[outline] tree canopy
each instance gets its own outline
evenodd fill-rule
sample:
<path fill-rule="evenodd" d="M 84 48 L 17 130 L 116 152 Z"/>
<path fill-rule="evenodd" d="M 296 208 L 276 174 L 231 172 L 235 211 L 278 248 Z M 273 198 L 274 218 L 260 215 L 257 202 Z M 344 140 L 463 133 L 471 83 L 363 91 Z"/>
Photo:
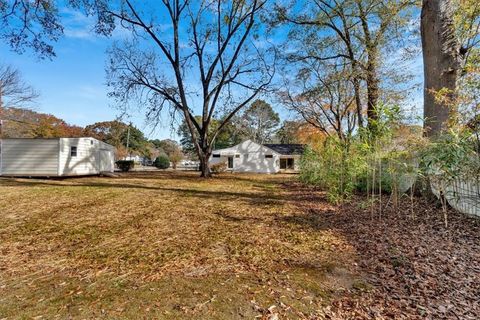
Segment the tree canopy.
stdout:
<path fill-rule="evenodd" d="M 7 0 L 5 1 L 0 1 L 0 39 L 4 40 L 16 53 L 23 53 L 27 49 L 31 49 L 41 58 L 51 58 L 55 56 L 53 43 L 56 42 L 63 33 L 64 28 L 61 23 L 57 1 L 51 0 L 39 0 L 35 1 L 25 0 Z"/>
<path fill-rule="evenodd" d="M 63 120 L 49 114 L 45 114 L 22 108 L 4 108 L 0 110 L 0 120 L 2 120 L 1 136 L 5 138 L 46 138 L 69 137 L 80 137 L 84 135 L 83 128 L 77 126 L 68 124 Z"/>
<path fill-rule="evenodd" d="M 147 156 L 151 156 L 151 151 L 149 143 L 142 132 L 134 126 L 116 120 L 114 121 L 107 121 L 94 123 L 85 127 L 85 135 L 94 137 L 100 140 L 110 144 L 116 147 L 120 155 L 124 156 L 133 154 Z"/>
<path fill-rule="evenodd" d="M 250 139 L 261 144 L 269 142 L 273 139 L 275 131 L 280 123 L 280 118 L 278 113 L 273 110 L 272 106 L 263 100 L 255 100 L 243 113 L 238 119 L 239 123 L 237 125 L 241 130 L 241 135 L 243 139 Z"/>

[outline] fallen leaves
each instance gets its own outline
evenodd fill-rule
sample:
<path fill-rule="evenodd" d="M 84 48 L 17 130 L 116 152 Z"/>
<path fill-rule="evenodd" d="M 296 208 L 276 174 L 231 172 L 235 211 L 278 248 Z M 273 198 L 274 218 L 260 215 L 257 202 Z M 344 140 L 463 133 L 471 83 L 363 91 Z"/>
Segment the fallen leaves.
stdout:
<path fill-rule="evenodd" d="M 416 219 L 412 219 L 408 213 L 410 209 L 410 200 L 405 200 L 399 210 L 389 208 L 383 217 L 371 216 L 369 209 L 363 209 L 358 204 L 364 200 L 359 197 L 335 210 L 333 214 L 324 210 L 326 201 L 321 192 L 296 184 L 287 187 L 290 191 L 293 200 L 298 196 L 311 198 L 308 203 L 302 202 L 297 205 L 304 212 L 303 218 L 307 226 L 315 226 L 320 229 L 328 228 L 342 234 L 355 249 L 359 271 L 366 275 L 372 289 L 360 293 L 355 286 L 343 297 L 335 301 L 322 315 L 335 319 L 357 318 L 370 319 L 411 319 L 418 318 L 447 319 L 479 319 L 480 313 L 480 219 L 449 211 L 450 226 L 447 230 L 443 227 L 441 210 L 421 199 L 416 199 L 414 205 Z"/>
<path fill-rule="evenodd" d="M 263 319 L 477 319 L 480 312 L 480 220 L 449 212 L 450 228 L 444 229 L 441 211 L 417 199 L 414 204 L 415 219 L 412 218 L 409 198 L 397 211 L 388 208 L 380 218 L 361 205 L 363 199 L 359 197 L 341 206 L 330 205 L 321 191 L 306 187 L 296 182 L 294 176 L 238 175 L 226 174 L 207 181 L 198 179 L 194 173 L 166 173 L 150 174 L 132 173 L 116 179 L 88 178 L 65 180 L 16 180 L 0 179 L 0 316 L 17 314 L 19 310 L 26 310 L 26 317 L 60 315 L 66 317 L 154 318 Z"/>

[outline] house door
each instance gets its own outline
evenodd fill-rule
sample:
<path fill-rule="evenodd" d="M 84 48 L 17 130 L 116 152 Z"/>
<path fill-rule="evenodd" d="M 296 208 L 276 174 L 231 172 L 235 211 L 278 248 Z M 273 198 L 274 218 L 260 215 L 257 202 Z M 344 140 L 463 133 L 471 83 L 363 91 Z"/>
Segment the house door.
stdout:
<path fill-rule="evenodd" d="M 228 169 L 233 169 L 233 158 L 234 160 L 233 156 L 229 156 L 228 159 Z"/>
<path fill-rule="evenodd" d="M 283 158 L 281 159 L 280 160 L 280 169 L 283 170 L 291 169 L 292 171 L 294 168 L 294 159 L 292 158 Z"/>

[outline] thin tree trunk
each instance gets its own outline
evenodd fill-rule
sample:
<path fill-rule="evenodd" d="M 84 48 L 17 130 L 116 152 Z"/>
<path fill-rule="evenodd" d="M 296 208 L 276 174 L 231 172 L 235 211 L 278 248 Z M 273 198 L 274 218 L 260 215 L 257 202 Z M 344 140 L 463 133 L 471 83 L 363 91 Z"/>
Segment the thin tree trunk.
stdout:
<path fill-rule="evenodd" d="M 424 132 L 427 137 L 432 137 L 437 136 L 446 129 L 449 120 L 455 112 L 452 105 L 448 103 L 445 99 L 440 100 L 435 98 L 435 93 L 446 88 L 447 100 L 453 101 L 455 98 L 457 78 L 460 66 L 459 45 L 455 33 L 452 10 L 452 5 L 450 0 L 423 0 L 421 16 L 421 29 L 424 69 Z"/>
<path fill-rule="evenodd" d="M 368 124 L 369 128 L 374 129 L 374 124 L 378 118 L 377 112 L 376 110 L 378 102 L 379 96 L 379 83 L 377 66 L 377 62 L 378 56 L 376 47 L 368 47 L 368 62 L 366 79 L 367 87 L 367 110 Z"/>
<path fill-rule="evenodd" d="M 356 105 L 358 126 L 359 128 L 363 127 L 363 119 L 362 108 L 361 99 L 360 94 L 361 96 L 360 87 L 360 82 L 356 74 L 353 79 L 353 84 L 355 97 L 355 101 Z"/>

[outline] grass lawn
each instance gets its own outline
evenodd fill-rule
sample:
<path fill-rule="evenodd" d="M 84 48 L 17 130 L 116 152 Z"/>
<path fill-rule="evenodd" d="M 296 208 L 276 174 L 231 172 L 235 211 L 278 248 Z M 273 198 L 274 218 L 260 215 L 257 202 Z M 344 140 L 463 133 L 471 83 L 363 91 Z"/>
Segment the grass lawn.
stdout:
<path fill-rule="evenodd" d="M 94 177 L 57 180 L 0 179 L 0 319 L 105 318 L 219 319 L 266 318 L 299 318 L 316 315 L 321 317 L 323 310 L 346 290 L 365 285 L 355 270 L 355 251 L 340 233 L 328 228 L 310 228 L 297 221 L 303 199 L 298 194 L 293 200 L 284 185 L 297 177 L 290 175 L 225 175 L 209 180 L 198 179 L 197 173 L 149 172 L 128 174 L 120 178 L 106 178 Z M 327 214 L 334 209 L 325 204 L 321 209 Z"/>

